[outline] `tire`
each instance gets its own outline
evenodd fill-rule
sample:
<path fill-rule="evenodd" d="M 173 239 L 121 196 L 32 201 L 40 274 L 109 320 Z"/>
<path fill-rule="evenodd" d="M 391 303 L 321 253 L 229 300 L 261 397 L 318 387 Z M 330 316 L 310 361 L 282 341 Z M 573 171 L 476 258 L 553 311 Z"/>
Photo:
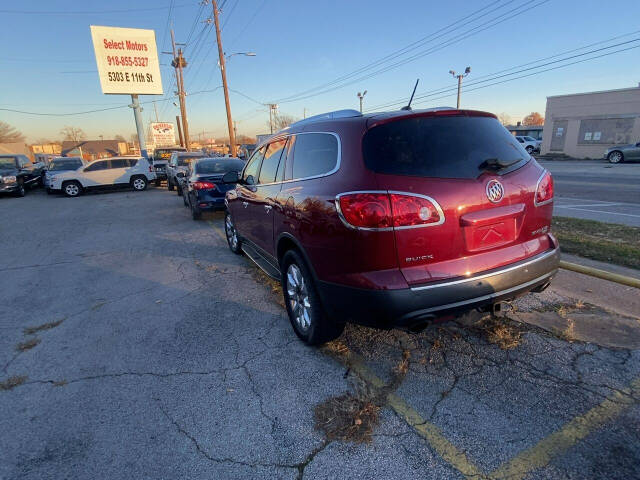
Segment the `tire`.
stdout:
<path fill-rule="evenodd" d="M 76 181 L 67 181 L 62 184 L 62 190 L 64 194 L 68 197 L 75 197 L 79 196 L 82 192 L 82 187 L 80 183 Z"/>
<path fill-rule="evenodd" d="M 527 153 L 531 155 L 533 153 L 534 149 L 532 146 L 527 146 L 526 149 Z"/>
<path fill-rule="evenodd" d="M 225 214 L 225 234 L 229 248 L 232 252 L 238 255 L 242 255 L 241 245 L 241 241 L 239 237 L 235 228 L 231 214 L 227 211 Z"/>
<path fill-rule="evenodd" d="M 185 195 L 184 192 L 182 196 L 183 198 L 183 203 L 185 207 L 189 207 L 190 205 L 188 199 L 188 195 Z"/>
<path fill-rule="evenodd" d="M 289 250 L 284 256 L 281 263 L 281 279 L 286 307 L 289 318 L 296 335 L 308 345 L 319 345 L 330 341 L 340 336 L 344 329 L 345 324 L 341 322 L 335 322 L 327 316 L 324 310 L 312 276 L 309 269 L 299 253 L 294 250 Z"/>
<path fill-rule="evenodd" d="M 20 197 L 24 197 L 26 194 L 26 189 L 23 182 L 21 181 L 19 181 L 17 185 L 17 189 L 15 192 L 15 196 Z"/>
<path fill-rule="evenodd" d="M 624 156 L 622 152 L 617 150 L 609 153 L 607 157 L 608 161 L 613 164 L 622 163 L 624 160 Z"/>
<path fill-rule="evenodd" d="M 49 187 L 48 189 L 47 187 L 46 192 L 48 195 L 52 195 L 53 193 L 53 192 Z"/>
<path fill-rule="evenodd" d="M 176 186 L 176 192 L 178 196 L 182 196 L 183 195 L 182 190 L 182 188 L 180 184 L 178 183 Z"/>
<path fill-rule="evenodd" d="M 156 187 L 160 187 L 161 185 L 161 181 L 160 179 L 156 179 L 155 181 L 155 185 Z"/>
<path fill-rule="evenodd" d="M 196 207 L 192 205 L 191 208 L 192 219 L 196 221 L 201 219 L 202 214 L 201 210 Z"/>
<path fill-rule="evenodd" d="M 167 187 L 169 191 L 173 191 L 174 190 L 174 186 L 169 176 L 167 179 Z"/>
<path fill-rule="evenodd" d="M 135 191 L 143 191 L 147 189 L 148 183 L 146 177 L 142 176 L 138 176 L 131 178 L 130 184 L 132 189 Z"/>

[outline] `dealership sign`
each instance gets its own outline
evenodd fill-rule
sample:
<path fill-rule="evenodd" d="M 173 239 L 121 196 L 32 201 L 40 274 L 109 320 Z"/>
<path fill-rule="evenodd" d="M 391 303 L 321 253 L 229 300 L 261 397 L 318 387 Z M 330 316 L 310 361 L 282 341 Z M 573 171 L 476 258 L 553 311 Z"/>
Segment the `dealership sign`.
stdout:
<path fill-rule="evenodd" d="M 171 123 L 158 122 L 156 123 L 151 123 L 151 133 L 154 143 L 156 147 L 173 146 L 176 144 L 175 138 L 174 125 Z"/>
<path fill-rule="evenodd" d="M 157 95 L 163 94 L 155 36 L 154 30 L 98 26 L 91 25 L 91 32 L 101 86 L 103 94 L 134 94 Z"/>

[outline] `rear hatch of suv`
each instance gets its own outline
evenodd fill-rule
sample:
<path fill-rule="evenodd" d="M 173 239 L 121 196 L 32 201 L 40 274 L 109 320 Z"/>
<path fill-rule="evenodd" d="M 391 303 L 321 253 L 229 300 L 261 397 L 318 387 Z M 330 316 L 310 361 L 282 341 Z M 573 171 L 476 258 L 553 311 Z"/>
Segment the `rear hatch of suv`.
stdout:
<path fill-rule="evenodd" d="M 505 266 L 534 256 L 554 247 L 554 240 L 549 234 L 552 211 L 553 185 L 551 177 L 498 121 L 493 115 L 474 111 L 444 110 L 433 112 L 416 112 L 400 116 L 369 120 L 368 130 L 363 139 L 363 154 L 365 165 L 376 173 L 379 192 L 387 192 L 391 207 L 398 265 L 410 285 L 468 276 Z"/>

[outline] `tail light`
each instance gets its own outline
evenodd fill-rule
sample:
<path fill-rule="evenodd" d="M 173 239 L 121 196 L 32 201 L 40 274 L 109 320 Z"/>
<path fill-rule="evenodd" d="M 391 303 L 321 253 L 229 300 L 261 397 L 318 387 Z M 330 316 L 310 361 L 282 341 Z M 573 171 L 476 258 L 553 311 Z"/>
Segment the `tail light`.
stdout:
<path fill-rule="evenodd" d="M 553 201 L 554 190 L 553 179 L 549 171 L 545 171 L 540 178 L 537 183 L 534 201 L 535 206 L 539 206 L 547 204 Z"/>
<path fill-rule="evenodd" d="M 444 214 L 436 201 L 426 196 L 397 192 L 355 192 L 338 195 L 336 204 L 341 217 L 348 226 L 360 229 L 377 230 L 404 229 L 439 225 L 444 222 Z"/>
<path fill-rule="evenodd" d="M 196 190 L 204 190 L 213 189 L 217 187 L 214 183 L 203 181 L 197 181 L 192 183 L 193 188 Z"/>

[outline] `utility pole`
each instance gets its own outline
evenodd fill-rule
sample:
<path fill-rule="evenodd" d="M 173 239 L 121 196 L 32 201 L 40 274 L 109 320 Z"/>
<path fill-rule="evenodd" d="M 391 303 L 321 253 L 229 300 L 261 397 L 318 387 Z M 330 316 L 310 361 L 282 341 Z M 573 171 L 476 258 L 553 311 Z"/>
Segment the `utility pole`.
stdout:
<path fill-rule="evenodd" d="M 367 92 L 365 89 L 363 93 L 359 92 L 357 94 L 358 99 L 359 97 L 360 107 L 360 112 L 362 115 L 363 111 L 363 99 Z"/>
<path fill-rule="evenodd" d="M 306 113 L 307 109 L 305 106 L 303 109 L 303 119 L 306 119 Z"/>
<path fill-rule="evenodd" d="M 182 126 L 184 138 L 184 144 L 185 148 L 189 149 L 190 141 L 186 108 L 186 94 L 184 88 L 183 68 L 187 65 L 182 53 L 182 49 L 179 48 L 176 55 L 176 46 L 173 28 L 171 31 L 172 49 L 173 58 L 172 63 L 176 71 L 176 81 L 180 106 L 180 110 L 182 119 Z"/>
<path fill-rule="evenodd" d="M 153 102 L 155 114 L 156 120 L 156 122 L 160 122 L 159 121 L 158 111 L 155 99 Z"/>
<path fill-rule="evenodd" d="M 270 127 L 270 133 L 273 134 L 274 132 L 274 125 L 273 125 L 276 113 L 278 106 L 277 104 L 267 104 L 265 105 L 269 107 L 270 121 L 269 119 Z"/>
<path fill-rule="evenodd" d="M 237 123 L 235 120 L 233 123 L 234 132 L 234 136 L 237 140 Z"/>
<path fill-rule="evenodd" d="M 455 70 L 450 70 L 449 72 L 455 79 L 456 77 L 458 81 L 457 98 L 457 109 L 460 109 L 461 100 L 462 80 L 465 77 L 471 72 L 471 68 L 468 66 L 463 74 L 456 74 Z"/>
<path fill-rule="evenodd" d="M 231 156 L 236 157 L 236 145 L 229 97 L 225 66 L 225 58 L 222 43 L 219 22 L 219 13 L 216 0 L 212 0 L 212 4 L 216 34 L 219 57 L 220 68 L 221 72 L 226 108 L 229 135 L 230 149 Z"/>
<path fill-rule="evenodd" d="M 183 135 L 181 127 L 180 116 L 176 115 L 176 121 L 179 137 L 180 146 L 184 147 L 184 144 Z"/>

